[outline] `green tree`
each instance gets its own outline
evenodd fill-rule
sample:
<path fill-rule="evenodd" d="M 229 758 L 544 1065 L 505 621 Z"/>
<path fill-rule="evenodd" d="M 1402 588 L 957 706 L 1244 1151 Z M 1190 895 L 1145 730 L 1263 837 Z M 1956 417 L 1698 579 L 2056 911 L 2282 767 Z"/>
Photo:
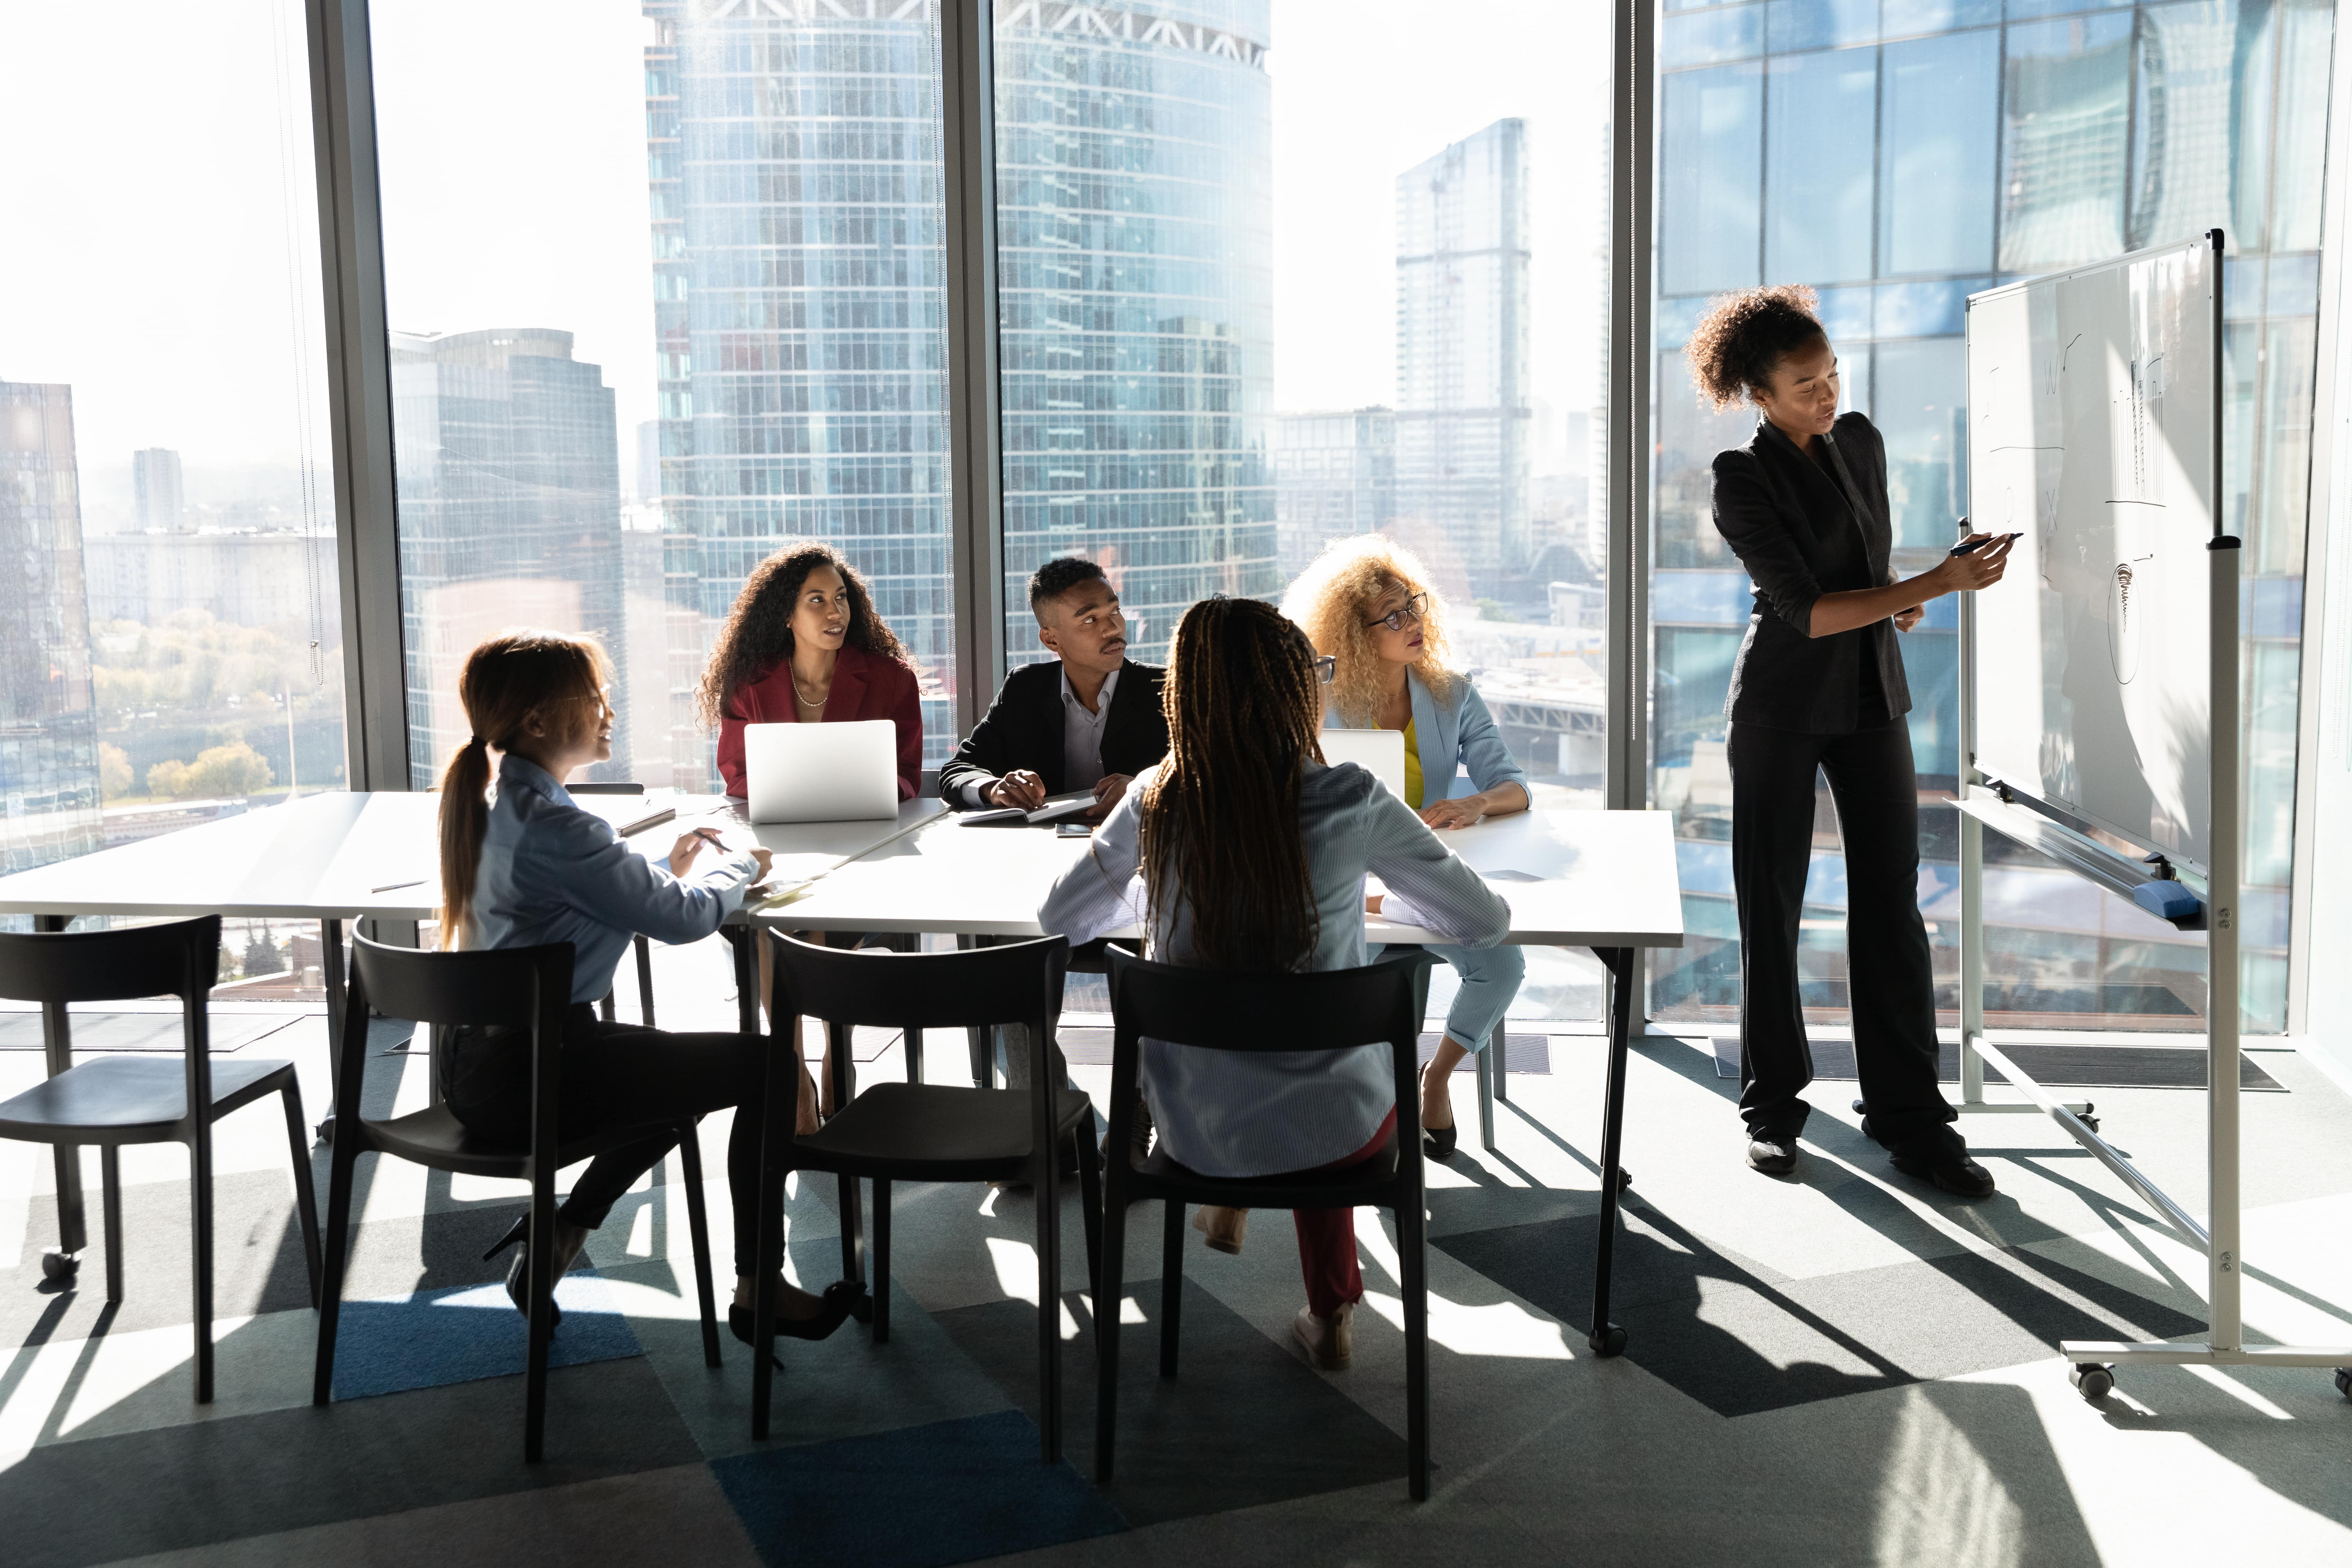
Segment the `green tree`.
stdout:
<path fill-rule="evenodd" d="M 271 784 L 275 774 L 268 762 L 241 739 L 229 744 L 217 745 L 201 752 L 188 773 L 190 794 L 210 797 L 248 795 Z"/>
<path fill-rule="evenodd" d="M 103 801 L 114 801 L 128 795 L 133 787 L 133 774 L 127 753 L 122 748 L 101 742 L 99 747 L 101 797 Z"/>
<path fill-rule="evenodd" d="M 190 770 L 185 763 L 173 759 L 152 764 L 147 771 L 148 792 L 153 795 L 169 798 L 181 798 L 190 794 L 189 777 Z"/>

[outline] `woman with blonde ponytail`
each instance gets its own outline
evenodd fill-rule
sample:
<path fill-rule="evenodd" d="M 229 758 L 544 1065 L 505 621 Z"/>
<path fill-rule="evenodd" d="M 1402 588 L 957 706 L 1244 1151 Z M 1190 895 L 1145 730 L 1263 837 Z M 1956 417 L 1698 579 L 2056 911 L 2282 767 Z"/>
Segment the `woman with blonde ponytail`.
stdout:
<path fill-rule="evenodd" d="M 574 947 L 573 990 L 564 1030 L 559 1135 L 570 1141 L 607 1127 L 656 1124 L 761 1101 L 764 1042 L 757 1034 L 668 1032 L 599 1020 L 593 1009 L 635 933 L 678 944 L 710 936 L 768 869 L 769 853 L 753 846 L 715 845 L 700 831 L 680 836 L 663 863 L 635 853 L 606 821 L 576 806 L 562 783 L 579 769 L 612 756 L 608 660 L 594 641 L 527 630 L 493 637 L 472 650 L 460 675 L 459 697 L 473 733 L 444 771 L 439 813 L 443 945 L 488 950 L 569 942 Z M 516 1142 L 529 1136 L 531 1079 L 527 1039 L 516 1029 L 459 1027 L 433 1056 L 442 1096 L 461 1123 L 491 1138 Z M 556 1216 L 554 1273 L 563 1274 L 619 1196 L 676 1144 L 676 1133 L 664 1130 L 597 1157 L 579 1179 Z M 736 1215 L 737 1293 L 729 1321 L 738 1339 L 754 1339 L 751 1310 L 758 1222 L 759 1123 L 756 1114 L 736 1116 L 727 1162 Z M 819 1298 L 778 1283 L 778 1332 L 821 1339 L 840 1325 L 857 1292 L 844 1281 Z M 523 1309 L 528 1221 L 520 1221 L 498 1246 L 518 1245 L 506 1287 Z"/>

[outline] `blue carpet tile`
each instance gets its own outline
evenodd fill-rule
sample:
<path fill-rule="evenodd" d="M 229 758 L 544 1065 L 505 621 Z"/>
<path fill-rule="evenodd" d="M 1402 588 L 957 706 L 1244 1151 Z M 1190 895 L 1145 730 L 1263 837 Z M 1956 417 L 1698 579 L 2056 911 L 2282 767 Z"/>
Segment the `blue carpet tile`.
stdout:
<path fill-rule="evenodd" d="M 1066 1462 L 1049 1467 L 1040 1463 L 1038 1429 L 1024 1415 L 1008 1410 L 831 1443 L 776 1448 L 712 1461 L 712 1469 L 763 1561 L 774 1568 L 854 1564 L 860 1568 L 934 1568 L 1122 1531 L 1127 1521 Z"/>
<path fill-rule="evenodd" d="M 398 1298 L 349 1300 L 341 1308 L 334 1373 L 334 1398 L 352 1399 L 520 1373 L 527 1368 L 527 1324 L 499 1283 L 437 1289 Z M 641 1356 L 643 1349 L 614 1300 L 608 1285 L 591 1271 L 576 1271 L 559 1280 L 555 1299 L 563 1314 L 549 1345 L 551 1368 Z"/>

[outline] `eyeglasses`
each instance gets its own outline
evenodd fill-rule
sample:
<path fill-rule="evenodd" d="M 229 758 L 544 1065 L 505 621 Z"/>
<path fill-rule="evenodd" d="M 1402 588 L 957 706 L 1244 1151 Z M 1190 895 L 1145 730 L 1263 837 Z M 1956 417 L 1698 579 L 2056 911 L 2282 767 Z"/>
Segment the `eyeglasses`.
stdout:
<path fill-rule="evenodd" d="M 1312 661 L 1317 680 L 1320 684 L 1329 684 L 1334 680 L 1336 670 L 1336 655 L 1324 655 L 1317 658 Z"/>
<path fill-rule="evenodd" d="M 1428 595 L 1424 592 L 1411 595 L 1400 608 L 1383 616 L 1362 623 L 1366 629 L 1385 626 L 1391 631 L 1401 631 L 1408 624 L 1418 624 L 1423 620 L 1428 603 Z"/>

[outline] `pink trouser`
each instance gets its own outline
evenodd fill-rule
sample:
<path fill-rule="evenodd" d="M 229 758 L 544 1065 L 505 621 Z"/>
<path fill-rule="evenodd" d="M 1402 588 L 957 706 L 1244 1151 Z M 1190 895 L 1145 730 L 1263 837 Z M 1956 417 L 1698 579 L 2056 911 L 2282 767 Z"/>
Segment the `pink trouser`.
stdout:
<path fill-rule="evenodd" d="M 1354 1208 L 1294 1209 L 1293 1215 L 1309 1307 L 1318 1316 L 1329 1318 L 1342 1302 L 1359 1301 L 1364 1294 L 1353 1224 Z M 1373 1158 L 1394 1134 L 1396 1118 L 1393 1107 L 1365 1145 L 1357 1152 L 1313 1170 L 1317 1172 L 1338 1172 Z"/>

